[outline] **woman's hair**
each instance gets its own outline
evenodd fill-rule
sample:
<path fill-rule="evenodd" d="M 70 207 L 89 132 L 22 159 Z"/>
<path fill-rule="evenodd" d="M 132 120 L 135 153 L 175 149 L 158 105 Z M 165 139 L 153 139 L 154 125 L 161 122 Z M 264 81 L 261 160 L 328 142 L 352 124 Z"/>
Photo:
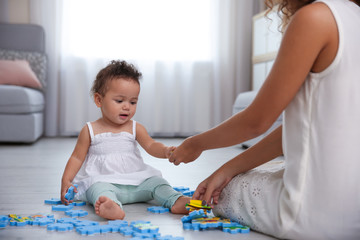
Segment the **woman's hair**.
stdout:
<path fill-rule="evenodd" d="M 269 8 L 267 12 L 268 14 L 277 4 L 278 9 L 277 9 L 279 17 L 282 19 L 281 29 L 284 30 L 284 29 L 288 23 L 291 17 L 296 11 L 302 7 L 315 1 L 315 0 L 265 0 L 265 5 Z"/>
<path fill-rule="evenodd" d="M 142 73 L 138 71 L 136 67 L 132 64 L 130 64 L 125 61 L 116 60 L 112 60 L 106 67 L 99 71 L 93 83 L 93 85 L 91 89 L 91 93 L 92 97 L 95 93 L 98 93 L 103 96 L 105 95 L 107 89 L 106 89 L 108 81 L 110 81 L 114 79 L 121 78 L 131 80 L 139 84 L 140 85 L 139 81 L 142 77 Z"/>
<path fill-rule="evenodd" d="M 283 31 L 284 29 L 289 22 L 289 21 L 291 17 L 296 11 L 302 7 L 315 1 L 316 0 L 265 0 L 265 5 L 270 9 L 266 12 L 268 13 L 273 9 L 275 5 L 278 5 L 278 13 L 279 17 L 283 20 L 282 21 L 281 27 Z M 355 3 L 360 6 L 360 0 L 354 0 Z"/>

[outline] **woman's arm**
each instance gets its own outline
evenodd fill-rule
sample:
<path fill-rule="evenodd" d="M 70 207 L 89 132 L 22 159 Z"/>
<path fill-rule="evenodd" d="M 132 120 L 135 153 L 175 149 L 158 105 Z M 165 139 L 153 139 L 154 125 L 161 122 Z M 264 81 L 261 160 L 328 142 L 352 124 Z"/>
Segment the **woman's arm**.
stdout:
<path fill-rule="evenodd" d="M 207 203 L 216 204 L 218 203 L 218 199 L 222 190 L 230 181 L 234 176 L 252 169 L 265 163 L 283 154 L 282 149 L 282 126 L 280 126 L 256 144 L 231 160 L 226 163 L 217 170 L 209 177 L 199 184 L 193 196 L 194 199 L 198 199 L 205 200 Z"/>
<path fill-rule="evenodd" d="M 205 132 L 186 139 L 174 152 L 169 160 L 177 165 L 182 162 L 187 163 L 196 159 L 204 150 L 225 147 L 240 143 L 258 136 L 266 131 L 274 122 L 294 97 L 305 80 L 310 70 L 319 71 L 323 70 L 332 62 L 336 55 L 337 46 L 336 45 L 337 30 L 335 21 L 330 11 L 326 5 L 321 3 L 314 3 L 306 6 L 300 9 L 293 17 L 283 37 L 281 45 L 278 54 L 271 71 L 263 85 L 252 103 L 245 109 L 222 123 L 216 127 Z"/>
<path fill-rule="evenodd" d="M 144 126 L 138 123 L 137 122 L 136 133 L 136 139 L 146 152 L 151 155 L 158 158 L 166 158 L 170 157 L 171 152 L 176 148 L 174 147 L 168 147 L 161 143 L 156 141 L 152 138 L 149 135 L 147 131 Z"/>
<path fill-rule="evenodd" d="M 90 145 L 90 140 L 89 131 L 87 126 L 84 126 L 80 132 L 78 138 L 76 145 L 73 152 L 68 161 L 66 166 L 62 177 L 61 194 L 61 198 L 62 202 L 66 203 L 70 203 L 65 199 L 65 195 L 68 189 L 71 185 L 74 178 L 78 172 L 82 165 L 84 161 Z"/>

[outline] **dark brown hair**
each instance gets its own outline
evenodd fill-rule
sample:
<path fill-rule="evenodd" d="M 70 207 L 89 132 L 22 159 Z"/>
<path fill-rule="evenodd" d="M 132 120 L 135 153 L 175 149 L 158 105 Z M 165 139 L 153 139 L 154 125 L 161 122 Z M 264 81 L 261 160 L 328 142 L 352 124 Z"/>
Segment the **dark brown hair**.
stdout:
<path fill-rule="evenodd" d="M 268 13 L 273 9 L 275 5 L 278 5 L 278 13 L 279 17 L 282 19 L 282 23 L 281 27 L 283 31 L 285 27 L 288 23 L 291 17 L 296 11 L 302 7 L 315 1 L 316 0 L 265 0 L 265 5 L 270 9 L 266 12 Z M 355 3 L 360 6 L 360 0 L 354 0 Z"/>
<path fill-rule="evenodd" d="M 114 79 L 121 78 L 134 81 L 140 85 L 139 81 L 142 77 L 142 73 L 138 71 L 136 67 L 132 64 L 130 64 L 125 61 L 116 60 L 112 60 L 105 68 L 101 69 L 97 75 L 95 81 L 94 79 L 93 85 L 91 89 L 91 95 L 95 95 L 93 94 L 98 93 L 103 96 L 104 96 L 106 91 L 107 82 L 112 80 Z"/>

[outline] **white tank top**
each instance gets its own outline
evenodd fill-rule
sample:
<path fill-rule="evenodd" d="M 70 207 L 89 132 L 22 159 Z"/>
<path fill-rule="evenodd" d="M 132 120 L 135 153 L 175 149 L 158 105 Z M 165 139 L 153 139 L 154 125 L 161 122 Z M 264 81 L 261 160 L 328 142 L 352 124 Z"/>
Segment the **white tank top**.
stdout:
<path fill-rule="evenodd" d="M 116 184 L 133 185 L 138 185 L 148 178 L 155 176 L 161 176 L 161 172 L 158 170 L 144 163 L 137 145 L 136 136 L 136 122 L 133 120 L 133 125 L 132 134 L 127 132 L 114 133 L 108 132 L 98 134 L 94 136 L 94 133 L 90 122 L 86 123 L 90 131 L 91 143 L 86 158 L 81 168 L 72 182 L 78 185 L 78 196 L 80 196 L 93 184 L 97 182 L 107 182 Z"/>
<path fill-rule="evenodd" d="M 339 33 L 339 48 L 335 59 L 327 69 L 320 73 L 310 73 L 300 90 L 285 111 L 283 129 L 283 148 L 285 157 L 286 169 L 284 173 L 284 186 L 280 199 L 280 217 L 285 229 L 292 229 L 283 237 L 292 236 L 306 236 L 325 239 L 360 239 L 360 7 L 351 1 L 345 0 L 319 0 L 330 8 L 336 20 Z M 316 230 L 311 226 L 317 225 Z"/>

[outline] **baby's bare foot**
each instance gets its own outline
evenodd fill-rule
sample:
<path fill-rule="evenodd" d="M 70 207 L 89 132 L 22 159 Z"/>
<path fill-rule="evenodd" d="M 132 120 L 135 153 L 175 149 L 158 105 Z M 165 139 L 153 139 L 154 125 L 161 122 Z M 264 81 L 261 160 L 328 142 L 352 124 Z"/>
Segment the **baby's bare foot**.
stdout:
<path fill-rule="evenodd" d="M 120 219 L 120 220 L 124 219 L 125 215 L 125 213 L 118 204 L 117 204 L 109 198 L 105 196 L 100 196 L 98 200 L 96 202 L 94 207 L 95 209 L 95 213 L 99 216 L 108 219 L 115 220 Z"/>
<path fill-rule="evenodd" d="M 172 207 L 171 210 L 172 213 L 177 214 L 188 214 L 189 212 L 185 207 L 186 203 L 189 203 L 191 198 L 189 197 L 181 196 L 183 197 L 179 197 Z"/>

